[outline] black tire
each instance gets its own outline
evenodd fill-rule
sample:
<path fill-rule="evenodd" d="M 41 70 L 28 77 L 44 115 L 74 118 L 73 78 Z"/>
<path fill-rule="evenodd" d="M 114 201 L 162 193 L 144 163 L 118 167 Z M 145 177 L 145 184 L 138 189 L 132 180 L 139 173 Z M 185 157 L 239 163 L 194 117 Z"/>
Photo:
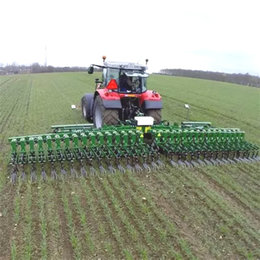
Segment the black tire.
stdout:
<path fill-rule="evenodd" d="M 119 122 L 119 117 L 118 110 L 114 109 L 106 109 L 103 104 L 103 102 L 100 96 L 97 96 L 94 103 L 93 116 L 93 121 L 96 128 L 100 128 L 105 125 L 117 125 Z"/>
<path fill-rule="evenodd" d="M 93 107 L 94 95 L 92 94 L 86 94 L 82 97 L 81 102 L 82 116 L 88 121 L 92 123 L 93 121 Z"/>
<path fill-rule="evenodd" d="M 161 109 L 149 109 L 151 110 L 146 110 L 146 115 L 149 116 L 153 117 L 154 119 L 154 123 L 157 124 L 161 122 Z"/>

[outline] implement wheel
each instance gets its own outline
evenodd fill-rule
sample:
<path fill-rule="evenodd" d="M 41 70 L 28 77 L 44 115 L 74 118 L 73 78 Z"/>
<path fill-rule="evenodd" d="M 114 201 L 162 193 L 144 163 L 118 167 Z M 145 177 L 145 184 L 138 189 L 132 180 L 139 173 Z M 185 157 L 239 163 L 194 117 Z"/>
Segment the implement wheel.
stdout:
<path fill-rule="evenodd" d="M 149 116 L 153 117 L 154 119 L 154 123 L 157 124 L 161 122 L 161 109 L 149 109 L 151 110 L 146 110 L 146 115 Z"/>
<path fill-rule="evenodd" d="M 119 117 L 118 110 L 114 109 L 106 109 L 103 104 L 102 100 L 100 96 L 97 96 L 95 100 L 93 112 L 93 118 L 94 124 L 96 128 L 100 128 L 105 125 L 117 125 L 119 121 Z"/>

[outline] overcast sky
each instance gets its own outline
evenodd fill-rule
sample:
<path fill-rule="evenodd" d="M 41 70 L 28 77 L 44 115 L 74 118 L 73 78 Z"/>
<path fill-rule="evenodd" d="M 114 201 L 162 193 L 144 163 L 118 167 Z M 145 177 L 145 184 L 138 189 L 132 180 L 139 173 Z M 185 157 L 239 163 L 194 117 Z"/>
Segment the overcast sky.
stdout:
<path fill-rule="evenodd" d="M 148 57 L 150 70 L 155 71 L 164 68 L 196 69 L 237 73 L 248 73 L 260 76 L 260 0 L 254 0 L 152 0 L 90 0 L 0 0 L 0 64 L 10 64 L 14 62 L 28 65 L 36 61 L 43 65 L 47 55 L 47 64 L 57 66 L 87 66 L 91 63 L 101 63 L 103 54 L 107 56 L 108 60 L 142 62 Z"/>

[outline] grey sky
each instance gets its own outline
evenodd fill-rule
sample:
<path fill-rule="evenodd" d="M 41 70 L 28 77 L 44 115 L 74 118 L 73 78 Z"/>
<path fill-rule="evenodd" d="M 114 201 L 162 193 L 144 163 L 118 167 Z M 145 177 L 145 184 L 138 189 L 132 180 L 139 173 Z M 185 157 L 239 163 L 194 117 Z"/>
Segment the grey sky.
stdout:
<path fill-rule="evenodd" d="M 0 0 L 0 8 L 1 12 L 0 21 L 1 26 L 0 39 L 0 64 L 8 64 L 15 62 L 19 64 L 30 64 L 36 61 L 43 65 L 45 61 L 45 46 L 47 46 L 47 61 L 49 65 L 60 66 L 87 66 L 91 63 L 100 63 L 102 55 L 106 55 L 109 60 L 116 60 L 142 62 L 149 57 L 149 66 L 153 72 L 163 68 L 197 69 L 251 74 L 260 75 L 260 37 L 259 32 L 260 18 L 259 13 L 260 1 L 256 0 L 162 0 L 158 1 L 150 0 L 133 0 L 129 1 L 119 0 L 62 0 Z"/>

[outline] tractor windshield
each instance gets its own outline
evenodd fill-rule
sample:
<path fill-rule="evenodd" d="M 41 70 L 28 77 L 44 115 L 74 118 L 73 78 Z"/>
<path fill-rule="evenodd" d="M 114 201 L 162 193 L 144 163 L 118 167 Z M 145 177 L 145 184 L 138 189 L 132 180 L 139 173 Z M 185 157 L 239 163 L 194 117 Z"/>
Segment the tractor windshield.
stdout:
<path fill-rule="evenodd" d="M 105 86 L 113 79 L 117 81 L 118 87 L 118 91 L 122 93 L 142 93 L 146 91 L 146 82 L 148 75 L 143 71 L 135 70 L 137 71 L 115 68 L 106 68 L 104 69 L 103 70 L 103 82 Z"/>
<path fill-rule="evenodd" d="M 142 93 L 146 91 L 146 80 L 148 76 L 148 74 L 143 73 L 139 71 L 135 72 L 136 71 L 121 71 L 119 78 L 119 91 L 125 93 Z"/>

